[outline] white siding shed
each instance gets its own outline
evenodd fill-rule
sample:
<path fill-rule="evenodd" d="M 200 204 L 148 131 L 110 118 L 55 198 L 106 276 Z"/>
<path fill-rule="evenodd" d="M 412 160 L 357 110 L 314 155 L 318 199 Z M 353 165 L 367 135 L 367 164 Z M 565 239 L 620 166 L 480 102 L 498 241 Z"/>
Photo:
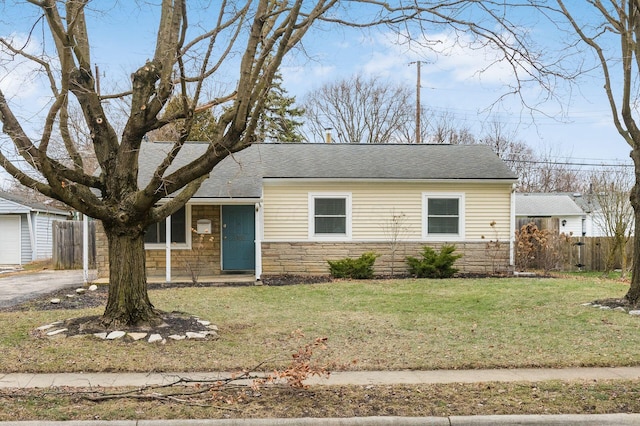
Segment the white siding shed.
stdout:
<path fill-rule="evenodd" d="M 0 192 L 0 265 L 22 265 L 38 259 L 47 259 L 52 257 L 52 224 L 54 220 L 65 220 L 69 219 L 69 213 L 63 210 L 53 208 L 43 203 L 34 202 L 14 194 Z"/>

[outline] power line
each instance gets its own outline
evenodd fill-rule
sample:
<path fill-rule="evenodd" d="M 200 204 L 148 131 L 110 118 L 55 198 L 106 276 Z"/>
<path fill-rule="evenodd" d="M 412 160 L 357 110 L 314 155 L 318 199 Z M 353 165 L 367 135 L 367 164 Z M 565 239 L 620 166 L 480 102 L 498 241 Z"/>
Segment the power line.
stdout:
<path fill-rule="evenodd" d="M 514 163 L 537 164 L 551 165 L 574 166 L 580 166 L 603 167 L 624 167 L 631 168 L 635 166 L 633 164 L 623 163 L 613 163 L 609 164 L 605 163 L 594 163 L 578 162 L 568 161 L 564 162 L 545 160 L 524 160 L 506 159 L 502 161 Z"/>

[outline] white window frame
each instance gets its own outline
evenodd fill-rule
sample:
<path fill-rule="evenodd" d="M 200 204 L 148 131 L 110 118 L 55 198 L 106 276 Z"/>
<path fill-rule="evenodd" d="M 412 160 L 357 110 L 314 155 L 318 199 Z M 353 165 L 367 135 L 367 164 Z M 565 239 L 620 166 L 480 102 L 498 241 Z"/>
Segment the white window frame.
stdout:
<path fill-rule="evenodd" d="M 192 241 L 192 220 L 191 205 L 187 204 L 185 207 L 185 243 L 172 243 L 171 246 L 172 249 L 191 249 Z M 166 241 L 161 243 L 145 243 L 145 250 L 162 250 L 166 248 Z M 173 220 L 172 225 L 173 227 Z"/>
<path fill-rule="evenodd" d="M 424 192 L 422 198 L 423 202 L 422 209 L 422 235 L 424 240 L 435 241 L 463 241 L 465 237 L 465 193 L 435 192 Z M 438 233 L 429 234 L 428 229 L 428 218 L 429 214 L 428 209 L 428 199 L 458 199 L 458 233 L 454 234 Z"/>
<path fill-rule="evenodd" d="M 352 237 L 352 194 L 349 192 L 315 192 L 308 194 L 308 234 L 310 240 L 335 241 L 341 241 L 350 240 Z M 345 199 L 346 231 L 344 234 L 326 233 L 315 233 L 315 200 L 318 199 Z"/>

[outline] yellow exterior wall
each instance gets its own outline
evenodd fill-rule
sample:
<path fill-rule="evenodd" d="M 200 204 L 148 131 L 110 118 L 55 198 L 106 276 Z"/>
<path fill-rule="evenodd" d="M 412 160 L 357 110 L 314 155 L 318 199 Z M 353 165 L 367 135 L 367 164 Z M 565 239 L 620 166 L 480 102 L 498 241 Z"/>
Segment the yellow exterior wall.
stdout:
<path fill-rule="evenodd" d="M 352 234 L 351 241 L 386 241 L 390 239 L 389 222 L 393 215 L 403 214 L 403 227 L 407 228 L 399 239 L 407 241 L 423 241 L 423 194 L 436 192 L 455 193 L 463 193 L 465 198 L 465 230 L 464 241 L 480 241 L 484 239 L 508 241 L 511 235 L 510 213 L 511 205 L 511 183 L 501 183 L 464 182 L 458 183 L 414 182 L 386 182 L 382 181 L 360 182 L 341 182 L 319 183 L 298 181 L 286 183 L 276 182 L 264 182 L 264 241 L 309 241 L 309 216 L 308 207 L 309 193 L 321 193 L 325 192 L 350 193 L 352 198 Z M 495 222 L 495 226 L 491 227 L 491 222 Z"/>

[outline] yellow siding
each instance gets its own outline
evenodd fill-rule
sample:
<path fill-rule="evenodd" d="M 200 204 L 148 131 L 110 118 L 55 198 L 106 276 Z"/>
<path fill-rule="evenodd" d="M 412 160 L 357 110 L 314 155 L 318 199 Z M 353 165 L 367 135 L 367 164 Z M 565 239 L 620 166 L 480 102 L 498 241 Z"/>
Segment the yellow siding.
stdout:
<path fill-rule="evenodd" d="M 403 215 L 402 224 L 405 229 L 399 239 L 416 241 L 422 239 L 422 224 L 423 192 L 434 192 L 465 193 L 465 240 L 495 239 L 496 235 L 500 240 L 507 241 L 510 236 L 510 202 L 511 184 L 390 182 L 375 181 L 357 183 L 349 182 L 315 183 L 311 182 L 269 183 L 264 184 L 264 237 L 266 241 L 308 241 L 308 199 L 309 193 L 327 192 L 352 193 L 352 241 L 388 241 L 392 232 L 389 225 L 393 215 Z M 489 224 L 496 221 L 495 230 Z"/>

